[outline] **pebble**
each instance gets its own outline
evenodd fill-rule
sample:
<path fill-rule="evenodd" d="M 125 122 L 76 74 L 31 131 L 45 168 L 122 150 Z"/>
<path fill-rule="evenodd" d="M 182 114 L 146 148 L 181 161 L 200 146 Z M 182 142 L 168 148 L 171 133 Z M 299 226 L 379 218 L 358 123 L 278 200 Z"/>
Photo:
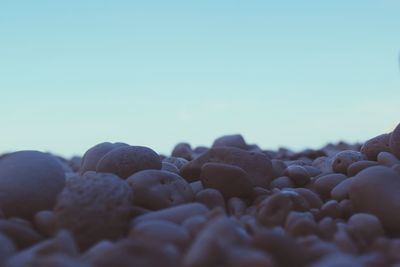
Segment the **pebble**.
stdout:
<path fill-rule="evenodd" d="M 379 163 L 375 161 L 366 160 L 362 160 L 353 163 L 350 165 L 349 166 L 347 170 L 347 174 L 349 177 L 354 176 L 361 171 L 367 168 L 374 166 L 378 166 L 379 164 Z"/>
<path fill-rule="evenodd" d="M 347 179 L 347 176 L 343 174 L 335 173 L 337 174 L 328 174 L 317 178 L 314 184 L 315 189 L 318 193 L 323 199 L 327 199 L 331 196 L 331 192 L 333 188 L 346 179 Z"/>
<path fill-rule="evenodd" d="M 269 187 L 272 189 L 275 188 L 281 189 L 286 188 L 293 188 L 296 186 L 292 179 L 286 176 L 282 176 L 277 178 L 276 178 L 273 180 L 271 182 Z"/>
<path fill-rule="evenodd" d="M 0 233 L 0 266 L 4 266 L 5 261 L 9 258 L 15 253 L 16 249 L 14 242 L 13 242 L 5 235 Z"/>
<path fill-rule="evenodd" d="M 174 157 L 182 158 L 187 160 L 190 161 L 193 159 L 193 153 L 191 146 L 187 143 L 180 143 L 176 145 L 173 150 L 171 156 Z"/>
<path fill-rule="evenodd" d="M 104 239 L 114 240 L 125 234 L 128 228 L 132 203 L 132 190 L 126 182 L 113 174 L 107 173 L 97 173 L 88 171 L 82 176 L 78 175 L 72 178 L 67 182 L 66 186 L 59 196 L 57 203 L 54 209 L 54 213 L 56 217 L 58 228 L 64 228 L 70 230 L 74 235 L 81 249 L 84 250 L 88 248 L 92 245 Z"/>
<path fill-rule="evenodd" d="M 400 164 L 400 160 L 394 155 L 388 152 L 380 152 L 378 155 L 377 160 L 379 164 L 384 165 L 390 167 L 391 167 L 397 164 Z"/>
<path fill-rule="evenodd" d="M 351 227 L 353 231 L 357 232 L 360 235 L 366 240 L 369 242 L 371 242 L 378 237 L 384 234 L 384 231 L 381 223 L 379 219 L 375 216 L 371 214 L 365 213 L 356 213 L 349 218 L 348 223 L 349 227 Z"/>
<path fill-rule="evenodd" d="M 90 264 L 94 267 L 109 267 L 114 266 L 118 267 L 147 266 L 174 267 L 178 266 L 178 258 L 176 253 L 167 245 L 158 245 L 153 242 L 148 242 L 138 239 L 124 239 L 109 247 L 92 259 Z"/>
<path fill-rule="evenodd" d="M 109 152 L 115 148 L 123 146 L 128 146 L 127 144 L 123 143 L 116 143 L 104 142 L 94 146 L 85 152 L 85 153 L 81 161 L 80 168 L 80 174 L 84 174 L 87 171 L 95 171 L 96 169 L 97 164 L 102 157 Z"/>
<path fill-rule="evenodd" d="M 153 220 L 149 221 L 144 221 L 135 225 L 130 231 L 128 237 L 135 239 L 141 239 L 145 241 L 154 241 L 157 243 L 165 243 L 172 244 L 180 249 L 183 249 L 189 245 L 190 239 L 190 235 L 188 230 L 182 226 L 178 225 L 174 223 L 163 220 Z"/>
<path fill-rule="evenodd" d="M 391 134 L 391 135 L 389 142 L 390 150 L 399 160 L 400 158 L 400 124 L 398 124 Z"/>
<path fill-rule="evenodd" d="M 352 177 L 345 179 L 336 185 L 330 192 L 331 198 L 338 201 L 339 201 L 350 198 L 349 197 L 349 192 L 351 185 L 353 181 L 353 177 Z"/>
<path fill-rule="evenodd" d="M 201 174 L 200 178 L 204 188 L 212 188 L 216 189 L 221 192 L 225 199 L 233 197 L 248 197 L 252 194 L 253 190 L 253 186 L 246 172 L 241 168 L 233 165 L 218 163 L 207 163 L 202 166 L 201 170 Z"/>
<path fill-rule="evenodd" d="M 353 163 L 364 159 L 362 154 L 359 152 L 351 150 L 345 150 L 336 154 L 332 159 L 332 170 L 337 173 L 340 173 L 347 174 L 347 170 L 349 166 Z"/>
<path fill-rule="evenodd" d="M 304 185 L 310 181 L 310 177 L 311 177 L 307 170 L 302 166 L 296 165 L 291 165 L 287 167 L 284 173 L 284 175 L 288 176 L 293 181 L 295 185 L 299 187 Z"/>
<path fill-rule="evenodd" d="M 64 186 L 65 182 L 65 177 L 64 172 L 58 160 L 48 154 L 36 151 L 20 151 L 3 156 L 0 160 L 0 207 L 7 218 L 13 216 L 31 219 L 35 213 L 41 210 L 52 209 L 55 203 L 57 196 Z"/>
<path fill-rule="evenodd" d="M 219 217 L 209 222 L 198 235 L 191 245 L 183 261 L 183 265 L 189 267 L 215 266 L 215 265 L 223 263 L 227 261 L 224 251 L 230 250 L 231 248 L 240 247 L 247 243 L 249 241 L 249 237 L 239 223 L 232 219 L 224 217 Z M 214 238 L 217 234 L 220 238 Z"/>
<path fill-rule="evenodd" d="M 201 170 L 204 164 L 209 163 L 223 163 L 233 165 L 242 168 L 247 174 L 253 186 L 269 187 L 268 186 L 272 178 L 272 164 L 269 158 L 262 153 L 245 151 L 241 149 L 230 147 L 220 147 L 216 148 L 212 148 L 192 161 L 182 167 L 180 172 L 183 177 L 189 181 L 200 180 Z"/>
<path fill-rule="evenodd" d="M 159 170 L 162 166 L 160 157 L 156 152 L 149 148 L 141 146 L 121 146 L 111 150 L 102 157 L 98 162 L 96 168 L 96 172 L 112 173 L 124 179 L 142 170 L 153 169 Z"/>
<path fill-rule="evenodd" d="M 215 208 L 218 207 L 223 208 L 221 209 L 226 210 L 226 207 L 224 198 L 220 191 L 217 190 L 212 188 L 208 188 L 202 190 L 197 193 L 195 197 L 195 201 L 203 204 L 209 208 L 210 210 Z"/>
<path fill-rule="evenodd" d="M 172 222 L 179 224 L 183 223 L 186 219 L 196 215 L 205 215 L 209 210 L 205 205 L 198 203 L 191 203 L 189 204 L 184 204 L 164 209 L 157 211 L 152 212 L 136 217 L 133 221 L 134 224 L 138 223 L 142 221 L 155 220 L 164 220 Z"/>
<path fill-rule="evenodd" d="M 390 168 L 382 166 L 376 166 L 365 169 L 356 175 L 350 187 L 349 195 L 354 211 L 368 213 L 375 215 L 381 222 L 384 228 L 388 233 L 395 234 L 400 234 L 400 214 L 394 211 L 400 210 L 400 174 Z"/>
<path fill-rule="evenodd" d="M 143 170 L 136 173 L 126 179 L 127 182 L 131 188 L 133 193 L 133 204 L 151 210 L 157 210 L 182 204 L 194 201 L 194 194 L 190 186 L 185 179 L 184 179 L 177 174 L 161 170 Z"/>
<path fill-rule="evenodd" d="M 270 227 L 279 225 L 283 225 L 289 212 L 294 211 L 305 211 L 309 210 L 309 204 L 302 196 L 295 192 L 288 192 L 280 192 L 273 195 L 267 198 L 258 205 L 257 210 L 257 220 L 262 224 Z"/>
<path fill-rule="evenodd" d="M 212 145 L 213 148 L 218 147 L 226 147 L 224 146 L 231 147 L 235 147 L 237 148 L 246 150 L 247 149 L 247 145 L 242 135 L 238 134 L 234 134 L 232 135 L 228 135 L 217 138 Z"/>
<path fill-rule="evenodd" d="M 391 134 L 382 134 L 380 135 L 375 137 L 365 142 L 361 148 L 360 152 L 365 155 L 366 159 L 373 161 L 377 161 L 377 157 L 380 152 L 390 152 L 390 150 L 389 143 Z"/>

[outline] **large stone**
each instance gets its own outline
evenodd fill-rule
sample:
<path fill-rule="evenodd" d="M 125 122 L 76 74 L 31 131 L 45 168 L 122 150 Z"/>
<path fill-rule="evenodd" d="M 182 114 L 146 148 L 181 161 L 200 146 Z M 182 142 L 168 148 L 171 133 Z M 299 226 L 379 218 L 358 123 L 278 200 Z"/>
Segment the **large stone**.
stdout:
<path fill-rule="evenodd" d="M 240 149 L 232 147 L 216 147 L 218 148 L 213 148 L 204 153 L 194 160 L 183 166 L 180 172 L 184 178 L 190 181 L 200 180 L 201 169 L 203 165 L 210 162 L 230 164 L 241 168 L 246 172 L 253 186 L 267 187 L 271 181 L 272 177 L 272 164 L 270 159 L 264 154 L 256 152 L 250 152 Z"/>
<path fill-rule="evenodd" d="M 7 217 L 16 216 L 14 217 L 32 218 L 36 212 L 47 209 L 52 209 L 56 200 L 57 195 L 63 189 L 65 182 L 65 177 L 63 169 L 56 158 L 48 154 L 36 151 L 21 151 L 6 155 L 0 159 L 0 207 Z"/>
<path fill-rule="evenodd" d="M 232 135 L 228 135 L 222 136 L 216 139 L 213 144 L 212 147 L 222 147 L 226 146 L 230 147 L 234 147 L 246 150 L 247 149 L 247 145 L 242 135 L 238 134 L 234 134 Z"/>
<path fill-rule="evenodd" d="M 361 148 L 361 152 L 365 155 L 368 160 L 372 160 L 376 162 L 377 156 L 380 152 L 386 151 L 384 152 L 390 152 L 389 142 L 390 140 L 390 134 L 382 134 L 380 135 L 375 137 L 365 142 Z"/>
<path fill-rule="evenodd" d="M 104 142 L 96 145 L 86 151 L 81 161 L 80 169 L 80 173 L 83 174 L 87 171 L 95 171 L 98 161 L 106 154 L 112 150 L 118 147 L 124 146 L 128 146 L 127 144 L 123 143 L 116 143 Z"/>
<path fill-rule="evenodd" d="M 399 159 L 400 159 L 400 125 L 399 123 L 392 133 L 390 139 L 389 143 L 391 152 Z"/>
<path fill-rule="evenodd" d="M 355 212 L 359 212 L 370 213 L 378 217 L 382 223 L 386 231 L 391 234 L 400 234 L 400 214 L 398 211 L 400 208 L 400 174 L 390 168 L 381 166 L 374 166 L 366 169 L 357 174 L 354 178 L 349 191 L 349 195 Z"/>
<path fill-rule="evenodd" d="M 82 176 L 74 176 L 69 179 L 65 188 L 59 196 L 54 212 L 56 217 L 58 228 L 65 228 L 71 231 L 74 235 L 81 249 L 85 249 L 99 241 L 106 239 L 112 240 L 121 237 L 128 229 L 132 204 L 132 191 L 127 182 L 112 174 L 97 173 L 89 171 Z"/>
<path fill-rule="evenodd" d="M 96 172 L 101 172 L 112 173 L 117 175 L 122 178 L 126 178 L 133 174 L 142 170 L 151 169 L 155 169 L 159 170 L 162 166 L 160 157 L 156 152 L 149 148 L 141 146 L 122 146 L 114 149 L 105 154 L 99 161 L 96 168 Z"/>

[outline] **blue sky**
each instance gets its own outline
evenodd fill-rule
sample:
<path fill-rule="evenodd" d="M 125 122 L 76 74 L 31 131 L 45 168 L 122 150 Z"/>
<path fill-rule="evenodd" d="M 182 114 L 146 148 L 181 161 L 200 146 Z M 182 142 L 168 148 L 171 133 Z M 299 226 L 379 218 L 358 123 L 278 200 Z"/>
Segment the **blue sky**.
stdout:
<path fill-rule="evenodd" d="M 161 153 L 169 153 L 177 142 L 186 141 L 194 145 L 210 145 L 215 138 L 224 134 L 241 133 L 249 143 L 256 143 L 266 149 L 275 149 L 282 145 L 296 150 L 308 147 L 316 148 L 330 141 L 346 140 L 352 142 L 361 141 L 390 130 L 400 121 L 400 73 L 399 66 L 400 36 L 400 0 L 315 1 L 103 1 L 85 0 L 53 1 L 1 0 L 0 5 L 0 109 L 1 133 L 0 152 L 27 149 L 50 151 L 69 156 L 82 153 L 94 144 L 104 141 L 122 141 L 135 145 L 147 145 Z"/>

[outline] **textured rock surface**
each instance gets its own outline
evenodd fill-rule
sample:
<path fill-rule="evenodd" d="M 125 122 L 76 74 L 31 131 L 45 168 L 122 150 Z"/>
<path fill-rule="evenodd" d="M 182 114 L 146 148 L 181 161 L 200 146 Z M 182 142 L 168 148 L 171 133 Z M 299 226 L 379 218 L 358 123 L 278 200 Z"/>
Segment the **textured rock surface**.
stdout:
<path fill-rule="evenodd" d="M 194 198 L 194 194 L 189 184 L 183 178 L 176 174 L 167 171 L 155 170 L 145 170 L 136 173 L 128 178 L 127 181 L 133 192 L 133 202 L 134 204 L 148 209 L 155 210 L 161 209 L 186 203 L 192 202 Z"/>
<path fill-rule="evenodd" d="M 99 172 L 113 173 L 117 175 L 122 178 L 126 178 L 135 173 L 142 170 L 151 169 L 161 169 L 161 160 L 157 153 L 149 148 L 140 146 L 121 146 L 111 150 L 102 157 L 98 162 L 96 167 L 96 171 Z"/>
<path fill-rule="evenodd" d="M 77 176 L 70 178 L 65 188 L 60 194 L 56 205 L 54 211 L 59 228 L 65 228 L 69 230 L 74 234 L 79 245 L 83 250 L 99 241 L 106 239 L 116 239 L 125 234 L 128 228 L 132 203 L 132 193 L 128 184 L 115 175 L 91 172 L 87 172 L 82 176 Z"/>

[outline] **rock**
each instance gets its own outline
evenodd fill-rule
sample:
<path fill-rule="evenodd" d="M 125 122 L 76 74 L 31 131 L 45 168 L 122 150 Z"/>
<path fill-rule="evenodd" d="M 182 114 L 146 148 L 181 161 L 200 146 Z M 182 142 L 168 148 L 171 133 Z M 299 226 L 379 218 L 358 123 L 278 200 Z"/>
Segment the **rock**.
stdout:
<path fill-rule="evenodd" d="M 267 198 L 258 205 L 257 210 L 257 220 L 262 224 L 266 226 L 271 227 L 281 225 L 285 222 L 287 214 L 292 211 L 305 211 L 309 210 L 309 205 L 307 201 L 299 194 L 293 191 L 282 191 Z"/>
<path fill-rule="evenodd" d="M 52 236 L 56 233 L 57 227 L 56 216 L 55 216 L 53 211 L 48 211 L 44 210 L 37 213 L 35 215 L 34 219 L 35 225 L 38 230 L 42 235 L 47 236 L 47 237 Z"/>
<path fill-rule="evenodd" d="M 284 175 L 288 176 L 294 182 L 296 186 L 302 186 L 309 182 L 310 180 L 310 176 L 306 169 L 304 167 L 297 165 L 291 165 L 287 167 L 284 173 Z"/>
<path fill-rule="evenodd" d="M 266 230 L 264 229 L 257 232 L 254 237 L 252 241 L 252 247 L 263 250 L 272 256 L 276 266 L 289 267 L 295 266 L 299 267 L 306 266 L 307 258 L 306 260 L 307 254 L 305 248 L 301 246 L 292 238 L 288 235 L 272 230 Z"/>
<path fill-rule="evenodd" d="M 239 218 L 244 215 L 247 207 L 246 203 L 241 199 L 237 197 L 231 197 L 227 202 L 227 207 L 229 215 Z"/>
<path fill-rule="evenodd" d="M 158 170 L 162 167 L 160 158 L 157 153 L 149 148 L 140 146 L 122 146 L 114 149 L 105 154 L 99 161 L 96 167 L 96 172 L 112 173 L 117 175 L 122 178 L 126 178 L 141 170 L 154 169 Z"/>
<path fill-rule="evenodd" d="M 245 248 L 235 247 L 227 251 L 227 262 L 226 266 L 235 267 L 250 267 L 248 266 L 257 267 L 272 267 L 277 266 L 273 262 L 270 255 L 266 253 L 256 249 L 250 248 Z"/>
<path fill-rule="evenodd" d="M 246 173 L 239 167 L 227 164 L 217 163 L 207 163 L 202 166 L 201 170 L 201 174 L 200 178 L 202 183 L 205 188 L 212 188 L 216 189 L 221 192 L 223 196 L 227 199 L 233 197 L 249 197 L 252 193 L 253 186 Z"/>
<path fill-rule="evenodd" d="M 189 162 L 189 161 L 183 158 L 175 157 L 166 157 L 168 158 L 164 158 L 163 161 L 164 162 L 172 164 L 179 170 L 186 164 Z"/>
<path fill-rule="evenodd" d="M 0 207 L 8 218 L 13 216 L 31 219 L 37 211 L 48 209 L 52 209 L 56 200 L 58 193 L 63 189 L 65 182 L 65 177 L 64 172 L 57 159 L 48 154 L 35 151 L 21 151 L 6 155 L 0 159 Z"/>
<path fill-rule="evenodd" d="M 332 168 L 332 162 L 331 164 L 332 159 L 331 158 L 326 156 L 316 158 L 312 163 L 312 166 L 318 169 L 323 173 L 330 173 L 333 171 Z"/>
<path fill-rule="evenodd" d="M 132 189 L 133 193 L 133 204 L 152 210 L 157 210 L 182 204 L 190 202 L 194 200 L 194 194 L 189 184 L 183 178 L 176 174 L 167 171 L 159 170 L 146 170 L 135 173 L 126 180 Z"/>
<path fill-rule="evenodd" d="M 145 241 L 151 240 L 161 244 L 166 244 L 164 243 L 172 244 L 176 246 L 180 249 L 186 248 L 190 243 L 190 236 L 188 230 L 182 226 L 178 225 L 174 223 L 163 220 L 153 220 L 151 221 L 144 221 L 136 225 L 130 230 L 129 237 L 132 238 L 141 239 Z"/>
<path fill-rule="evenodd" d="M 224 210 L 226 210 L 226 207 L 224 198 L 220 191 L 217 190 L 212 188 L 208 188 L 202 190 L 197 193 L 195 197 L 195 201 L 203 204 L 209 208 L 210 210 L 214 208 L 219 207 L 223 209 Z"/>
<path fill-rule="evenodd" d="M 353 231 L 362 236 L 362 238 L 369 242 L 384 234 L 384 231 L 382 226 L 381 223 L 377 217 L 371 214 L 363 213 L 356 213 L 349 218 L 348 223 L 348 224 L 352 231 Z"/>
<path fill-rule="evenodd" d="M 353 177 L 352 177 L 345 179 L 335 186 L 330 192 L 331 198 L 336 200 L 339 201 L 349 198 L 349 193 L 350 187 L 353 181 Z"/>
<path fill-rule="evenodd" d="M 132 191 L 128 184 L 123 180 L 112 174 L 96 173 L 88 171 L 82 176 L 71 177 L 66 186 L 59 196 L 54 212 L 57 219 L 58 228 L 65 228 L 69 230 L 74 234 L 79 245 L 83 251 L 92 245 L 104 239 L 114 240 L 125 234 L 128 228 L 132 203 Z"/>
<path fill-rule="evenodd" d="M 15 253 L 16 249 L 14 243 L 6 236 L 2 234 L 0 234 L 0 266 L 4 266 L 5 261 L 13 254 Z"/>
<path fill-rule="evenodd" d="M 41 266 L 82 266 L 75 262 L 75 265 L 63 265 L 69 261 L 66 259 L 57 259 L 50 260 L 48 259 L 55 256 L 62 255 L 67 258 L 78 257 L 78 251 L 74 240 L 70 233 L 66 231 L 60 231 L 54 238 L 45 240 L 31 247 L 21 251 L 9 259 L 7 263 L 7 267 Z M 49 264 L 51 262 L 54 264 Z"/>
<path fill-rule="evenodd" d="M 172 267 L 179 266 L 177 256 L 174 250 L 169 245 L 159 246 L 151 242 L 146 242 L 142 240 L 134 239 L 124 239 L 114 245 L 107 248 L 102 253 L 91 259 L 91 266 L 96 267 L 109 267 L 114 266 L 118 267 L 147 266 L 153 266 Z"/>
<path fill-rule="evenodd" d="M 205 226 L 192 243 L 188 251 L 183 260 L 184 266 L 191 267 L 215 266 L 219 263 L 223 263 L 227 261 L 224 251 L 230 250 L 231 248 L 243 245 L 249 242 L 249 237 L 237 221 L 223 217 L 212 220 Z M 215 238 L 217 236 L 220 238 Z"/>
<path fill-rule="evenodd" d="M 179 170 L 176 166 L 171 163 L 165 162 L 163 160 L 162 165 L 162 166 L 161 170 L 166 171 L 173 172 L 171 173 L 179 174 Z"/>
<path fill-rule="evenodd" d="M 205 205 L 198 203 L 188 203 L 190 204 L 185 204 L 164 209 L 157 211 L 152 212 L 136 217 L 133 221 L 133 225 L 143 221 L 158 220 L 164 220 L 172 222 L 179 224 L 183 223 L 187 218 L 198 215 L 205 215 L 209 210 Z"/>
<path fill-rule="evenodd" d="M 87 171 L 95 171 L 96 169 L 97 164 L 102 157 L 109 152 L 115 148 L 123 146 L 128 146 L 127 144 L 123 143 L 116 143 L 104 142 L 94 146 L 85 152 L 85 153 L 81 161 L 80 170 L 80 174 L 84 174 Z"/>
<path fill-rule="evenodd" d="M 317 194 L 310 190 L 305 188 L 296 188 L 292 190 L 294 191 L 303 197 L 309 204 L 310 208 L 317 208 L 319 209 L 323 204 L 322 200 L 320 198 Z"/>
<path fill-rule="evenodd" d="M 377 160 L 379 164 L 384 165 L 390 167 L 391 167 L 397 164 L 400 164 L 400 160 L 394 155 L 392 153 L 386 152 L 380 152 L 377 157 Z"/>
<path fill-rule="evenodd" d="M 344 174 L 340 174 L 338 173 L 336 174 L 328 174 L 320 177 L 315 181 L 314 185 L 317 192 L 325 199 L 329 198 L 331 194 L 332 189 L 347 178 Z"/>
<path fill-rule="evenodd" d="M 347 170 L 349 166 L 353 163 L 358 161 L 363 160 L 363 156 L 360 152 L 349 150 L 345 150 L 338 153 L 333 157 L 332 162 L 332 168 L 334 172 L 339 173 L 347 174 Z"/>
<path fill-rule="evenodd" d="M 309 212 L 303 212 L 291 211 L 288 215 L 286 219 L 285 225 L 285 229 L 293 236 L 295 237 L 302 236 L 306 236 L 316 234 L 318 230 L 318 226 L 315 221 L 313 215 Z"/>
<path fill-rule="evenodd" d="M 198 180 L 200 177 L 201 169 L 205 163 L 223 163 L 233 165 L 242 168 L 247 174 L 254 187 L 255 186 L 268 187 L 269 184 L 272 178 L 272 165 L 270 159 L 265 155 L 261 153 L 245 151 L 237 148 L 229 147 L 220 147 L 216 148 L 212 148 L 194 160 L 183 166 L 180 172 L 184 178 L 190 181 Z"/>
<path fill-rule="evenodd" d="M 269 186 L 271 189 L 276 188 L 282 189 L 285 188 L 293 188 L 296 186 L 292 179 L 286 176 L 281 176 L 271 181 L 270 186 Z"/>
<path fill-rule="evenodd" d="M 393 131 L 390 138 L 389 143 L 390 149 L 393 154 L 399 159 L 400 159 L 400 124 L 398 124 L 396 128 Z"/>
<path fill-rule="evenodd" d="M 276 178 L 283 176 L 284 176 L 285 169 L 287 168 L 286 164 L 281 160 L 273 159 L 271 160 L 272 166 L 272 177 L 273 179 Z"/>
<path fill-rule="evenodd" d="M 371 161 L 376 161 L 377 159 L 377 155 L 381 152 L 385 151 L 386 152 L 390 152 L 389 142 L 390 140 L 390 134 L 383 134 L 378 136 L 377 136 L 365 142 L 361 148 L 360 152 L 365 155 L 366 159 L 370 160 Z"/>
<path fill-rule="evenodd" d="M 189 161 L 193 159 L 193 152 L 191 146 L 187 143 L 178 143 L 174 148 L 171 155 L 172 157 L 176 157 L 183 158 Z"/>
<path fill-rule="evenodd" d="M 362 171 L 355 176 L 350 187 L 349 195 L 355 212 L 361 212 L 373 214 L 378 217 L 386 231 L 390 234 L 400 234 L 400 214 L 396 211 L 400 209 L 400 176 L 397 172 L 390 168 L 381 166 L 377 166 L 368 168 Z"/>
<path fill-rule="evenodd" d="M 213 148 L 218 147 L 225 147 L 223 146 L 234 147 L 239 148 L 245 150 L 247 149 L 247 145 L 242 135 L 238 134 L 233 134 L 235 135 L 228 135 L 217 138 L 214 142 L 212 146 Z"/>
<path fill-rule="evenodd" d="M 359 172 L 364 169 L 374 166 L 378 166 L 380 164 L 375 161 L 363 160 L 352 163 L 348 168 L 347 171 L 348 176 L 354 176 Z"/>

